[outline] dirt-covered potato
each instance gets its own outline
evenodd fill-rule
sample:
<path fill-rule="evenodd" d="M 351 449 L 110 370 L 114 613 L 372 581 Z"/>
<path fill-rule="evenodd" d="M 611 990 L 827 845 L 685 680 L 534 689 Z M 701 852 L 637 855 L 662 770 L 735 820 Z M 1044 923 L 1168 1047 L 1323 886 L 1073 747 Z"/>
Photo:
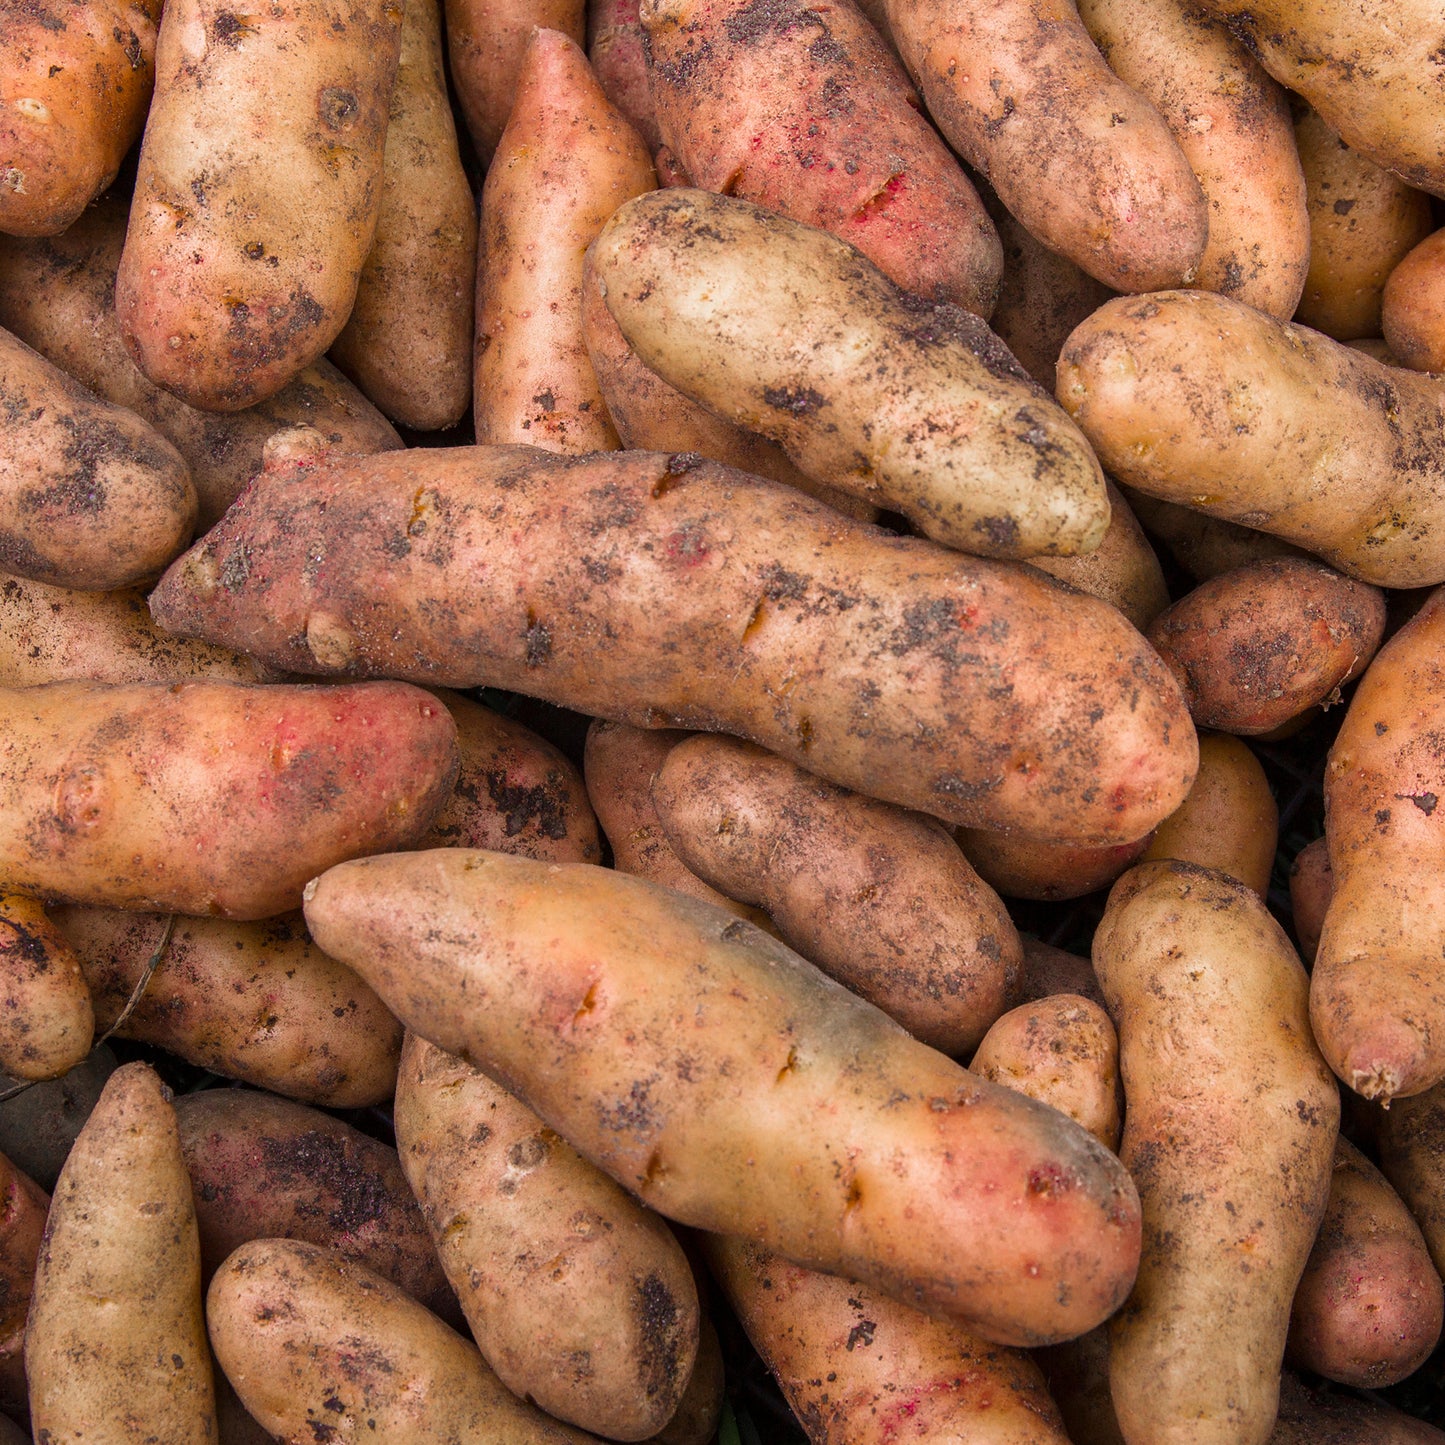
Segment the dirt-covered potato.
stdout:
<path fill-rule="evenodd" d="M 94 1032 L 94 1015 L 90 993 L 72 947 L 46 915 L 41 904 L 30 896 L 0 891 L 0 1071 L 25 1080 L 54 1079 L 69 1072 L 89 1055 Z"/>
<path fill-rule="evenodd" d="M 1046 943 L 1027 933 L 1020 933 L 1025 961 L 1020 993 L 1024 1002 L 1032 1002 L 1058 994 L 1079 994 L 1102 1006 L 1103 997 L 1090 959 Z"/>
<path fill-rule="evenodd" d="M 67 1156 L 117 1063 L 113 1050 L 103 1044 L 94 1048 L 87 1058 L 58 1079 L 33 1083 L 19 1092 L 12 1092 L 13 1080 L 0 1078 L 0 1095 L 11 1094 L 0 1099 L 0 1151 L 44 1189 L 51 1191 Z"/>
<path fill-rule="evenodd" d="M 1279 1418 L 1268 1445 L 1445 1445 L 1445 1432 L 1384 1402 L 1380 1397 L 1365 1399 L 1347 1392 L 1312 1390 L 1288 1372 L 1282 1381 Z"/>
<path fill-rule="evenodd" d="M 1136 490 L 1120 489 L 1148 536 L 1163 543 L 1168 552 L 1199 584 L 1220 573 L 1267 558 L 1308 556 L 1307 551 L 1268 534 L 1195 510 L 1191 506 L 1165 501 Z"/>

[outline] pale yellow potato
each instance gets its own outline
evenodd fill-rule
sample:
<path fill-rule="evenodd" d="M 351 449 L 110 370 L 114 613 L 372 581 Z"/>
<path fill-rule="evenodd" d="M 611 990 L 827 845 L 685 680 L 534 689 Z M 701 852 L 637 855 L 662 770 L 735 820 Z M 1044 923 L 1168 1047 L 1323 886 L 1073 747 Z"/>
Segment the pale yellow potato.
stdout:
<path fill-rule="evenodd" d="M 0 894 L 0 1070 L 14 1078 L 33 1080 L 58 1078 L 83 1061 L 90 1052 L 94 1031 L 94 1012 L 90 993 L 73 949 L 35 899 L 19 894 L 4 892 Z"/>

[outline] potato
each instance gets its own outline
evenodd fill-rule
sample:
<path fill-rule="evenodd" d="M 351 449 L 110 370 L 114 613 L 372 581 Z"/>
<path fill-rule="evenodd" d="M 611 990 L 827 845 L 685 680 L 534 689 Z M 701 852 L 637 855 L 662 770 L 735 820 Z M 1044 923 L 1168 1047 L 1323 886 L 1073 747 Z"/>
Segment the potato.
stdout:
<path fill-rule="evenodd" d="M 663 1214 L 695 1227 L 743 1235 L 809 1266 L 843 1274 L 1002 1343 L 1042 1343 L 1087 1329 L 1116 1308 L 1132 1279 L 1138 1243 L 1132 1186 L 1113 1156 L 1058 1112 L 972 1077 L 756 929 L 719 910 L 616 872 L 579 865 L 545 865 L 500 854 L 448 850 L 340 865 L 311 885 L 307 917 L 318 943 L 362 972 L 413 1031 L 490 1073 L 590 1160 Z"/>
<path fill-rule="evenodd" d="M 1265 558 L 1309 556 L 1303 549 L 1264 533 L 1195 510 L 1190 506 L 1167 502 L 1135 490 L 1119 489 L 1148 535 L 1163 542 L 1177 563 L 1200 584 L 1218 574 Z"/>
<path fill-rule="evenodd" d="M 375 229 L 388 103 L 397 65 L 402 6 L 382 0 L 355 9 L 325 0 L 298 0 L 281 7 L 238 14 L 216 0 L 169 0 L 157 48 L 155 96 L 146 125 L 129 225 L 115 286 L 115 309 L 126 346 L 148 379 L 196 407 L 236 411 L 271 397 L 324 353 L 346 322 Z"/>
<path fill-rule="evenodd" d="M 155 915 L 79 908 L 54 910 L 56 921 L 78 952 L 103 1030 L 114 1027 L 158 948 L 162 950 L 156 973 L 118 1032 L 121 1036 L 162 1047 L 199 1067 L 309 1103 L 338 1109 L 384 1104 L 393 1095 L 402 1028 L 357 975 L 313 946 L 298 916 L 239 924 L 219 919 L 175 919 L 167 939 L 167 919 Z"/>
<path fill-rule="evenodd" d="M 118 1062 L 110 1048 L 102 1043 L 66 1074 L 57 1079 L 32 1083 L 18 1092 L 13 1092 L 14 1079 L 0 1077 L 0 1097 L 0 1151 L 45 1190 L 52 1189 L 68 1154 Z"/>
<path fill-rule="evenodd" d="M 1228 298 L 1196 291 L 1110 301 L 1071 334 L 1060 360 L 1058 396 L 1092 442 L 1104 466 L 1130 487 L 1265 531 L 1307 548 L 1347 575 L 1384 587 L 1414 587 L 1445 581 L 1445 549 L 1433 534 L 1445 521 L 1445 437 L 1438 424 L 1443 384 L 1429 377 L 1390 368 L 1303 327 L 1281 323 Z"/>
<path fill-rule="evenodd" d="M 960 849 L 984 881 L 1006 897 L 1048 901 L 1058 901 L 1081 897 L 1109 885 L 1136 861 L 1148 842 L 1147 836 L 1125 844 L 1090 846 L 1060 845 L 1019 838 L 988 829 L 959 828 L 956 835 Z"/>
<path fill-rule="evenodd" d="M 113 179 L 127 151 L 141 134 L 154 81 L 154 56 L 162 0 L 104 0 L 100 3 L 80 3 L 76 0 L 8 0 L 0 12 L 0 49 L 7 59 L 0 77 L 0 231 L 24 236 L 53 235 L 65 230 Z"/>
<path fill-rule="evenodd" d="M 1289 888 L 1293 923 L 1302 959 L 1312 965 L 1316 954 L 1324 919 L 1334 887 L 1333 874 L 1330 864 L 1327 840 L 1322 837 L 1307 845 L 1296 855 L 1289 874 Z"/>
<path fill-rule="evenodd" d="M 484 1364 L 476 1348 L 390 1282 L 315 1245 L 293 1240 L 260 1240 L 241 1246 L 216 1273 L 207 1295 L 207 1321 L 218 1360 L 248 1412 L 271 1434 L 287 1441 L 324 1439 L 334 1445 L 363 1441 L 406 1441 L 410 1445 L 568 1445 L 585 1445 L 596 1438 L 549 1420 L 530 1406 L 515 1400 Z"/>
<path fill-rule="evenodd" d="M 27 1080 L 57 1079 L 84 1060 L 91 1050 L 94 1028 L 92 1001 L 77 958 L 66 939 L 47 918 L 39 901 L 21 894 L 0 892 L 0 1063 L 0 1069 L 14 1077 Z"/>
<path fill-rule="evenodd" d="M 994 306 L 1003 261 L 997 232 L 959 164 L 917 108 L 917 99 L 899 61 L 852 0 L 816 10 L 794 2 L 758 7 L 746 0 L 642 0 L 640 11 L 649 86 L 660 134 L 697 187 L 745 200 L 826 231 L 855 247 L 903 290 L 987 317 Z"/>
<path fill-rule="evenodd" d="M 1445 1296 L 1419 1227 L 1383 1175 L 1343 1137 L 1337 1143 L 1328 1207 L 1293 1301 L 1286 1357 L 1294 1367 L 1352 1386 L 1374 1389 L 1401 1381 L 1425 1362 L 1440 1337 Z"/>
<path fill-rule="evenodd" d="M 268 400 L 239 413 L 219 414 L 198 410 L 147 380 L 126 351 L 115 312 L 114 288 L 128 221 L 128 199 L 114 192 L 93 205 L 63 236 L 27 242 L 0 237 L 0 323 L 55 365 L 101 397 L 142 417 L 179 451 L 190 470 L 199 501 L 198 530 L 205 531 L 215 523 L 260 467 L 264 442 L 274 433 L 297 424 L 311 424 L 334 446 L 363 455 L 402 447 L 401 439 L 386 420 L 348 380 L 323 358 L 304 368 L 294 380 Z"/>
<path fill-rule="evenodd" d="M 1020 933 L 1024 962 L 1021 995 L 1024 1003 L 1032 1002 L 1059 994 L 1079 994 L 1102 1006 L 1103 997 L 1090 959 L 1050 945 L 1027 933 Z"/>
<path fill-rule="evenodd" d="M 976 875 L 945 829 L 934 820 L 829 784 L 754 745 L 729 738 L 701 735 L 681 741 L 666 754 L 650 784 L 662 831 L 684 864 L 729 897 L 764 908 L 790 946 L 934 1048 L 953 1055 L 971 1050 L 1014 998 L 1023 959 L 1017 933 L 1001 901 Z"/>
<path fill-rule="evenodd" d="M 352 462 L 329 458 L 265 473 L 223 525 L 173 568 L 151 599 L 153 615 L 165 630 L 237 646 L 285 670 L 377 672 L 455 686 L 496 685 L 637 725 L 701 727 L 747 737 L 839 784 L 955 822 L 1015 828 L 1021 835 L 1092 844 L 1139 837 L 1179 802 L 1194 774 L 1195 742 L 1175 684 L 1117 611 L 1043 578 L 864 528 L 793 492 L 693 458 L 633 453 L 564 460 L 532 449 L 461 448 Z M 330 553 L 338 564 L 319 571 L 304 558 Z"/>
<path fill-rule="evenodd" d="M 388 416 L 406 426 L 429 432 L 458 424 L 469 405 L 478 218 L 461 160 L 443 69 L 440 0 L 409 0 L 404 9 L 399 62 L 390 104 L 382 168 L 380 201 L 371 249 L 361 270 L 350 317 L 332 345 L 331 357 Z"/>
<path fill-rule="evenodd" d="M 1383 337 L 1399 364 L 1413 369 L 1434 372 L 1445 371 L 1445 230 L 1439 230 L 1419 242 L 1390 272 L 1381 300 L 1381 322 Z"/>
<path fill-rule="evenodd" d="M 0 879 L 11 889 L 55 901 L 257 920 L 295 908 L 306 880 L 334 860 L 416 842 L 449 794 L 458 767 L 455 728 L 443 707 L 423 691 L 400 683 L 324 688 L 250 686 L 223 682 L 100 684 L 61 682 L 34 688 L 0 690 L 0 732 L 6 737 L 7 766 L 0 778 Z"/>
<path fill-rule="evenodd" d="M 213 1385 L 201 1296 L 199 1248 L 191 1190 L 178 1140 L 174 1113 L 158 1076 L 146 1064 L 132 1063 L 114 1073 L 62 1170 L 48 1218 L 36 1274 L 25 1347 L 31 1417 L 35 1438 L 58 1445 L 101 1440 L 149 1445 L 192 1445 L 215 1436 Z"/>
<path fill-rule="evenodd" d="M 671 1420 L 652 1439 L 655 1445 L 710 1445 L 716 1439 L 725 1396 L 725 1365 L 717 1332 L 707 1314 L 700 1315 L 697 1357 L 688 1386 Z"/>
<path fill-rule="evenodd" d="M 24 1351 L 27 1315 L 32 1300 L 33 1284 L 50 1202 L 49 1196 L 6 1157 L 0 1154 L 0 1403 L 8 1409 L 24 1408 L 27 1397 Z"/>
<path fill-rule="evenodd" d="M 1037 1367 L 1022 1353 L 992 1346 L 954 1326 L 930 1318 L 853 1282 L 803 1268 L 748 1242 L 712 1234 L 703 1243 L 710 1264 L 754 1346 L 770 1368 L 813 1445 L 881 1445 L 901 1439 L 967 1441 L 971 1445 L 1068 1445 L 1062 1424 Z"/>
<path fill-rule="evenodd" d="M 1259 897 L 1237 880 L 1190 863 L 1141 864 L 1117 883 L 1094 941 L 1093 961 L 1118 1033 L 1127 1109 L 1121 1155 L 1139 1189 L 1145 1220 L 1143 1256 L 1134 1293 L 1110 1326 L 1110 1379 L 1113 1402 L 1126 1442 L 1263 1445 L 1273 1426 L 1291 1303 L 1326 1205 L 1339 1115 L 1338 1091 L 1309 1033 L 1305 971 Z"/>
<path fill-rule="evenodd" d="M 1437 1085 L 1417 1095 L 1392 1101 L 1389 1108 L 1370 1110 L 1381 1170 L 1409 1209 L 1421 1231 L 1438 1273 L 1445 1273 L 1445 1085 Z"/>
<path fill-rule="evenodd" d="M 1082 438 L 978 319 L 965 311 L 912 299 L 845 242 L 747 203 L 695 190 L 670 190 L 636 198 L 613 215 L 593 246 L 592 261 L 614 320 L 642 361 L 668 383 L 727 419 L 780 443 L 802 472 L 908 517 L 926 536 L 976 554 L 1008 558 L 1091 551 L 1109 524 L 1102 474 Z"/>
<path fill-rule="evenodd" d="M 1279 1421 L 1268 1445 L 1445 1445 L 1445 1433 L 1424 1421 L 1410 1416 L 1377 1398 L 1366 1400 L 1346 1393 L 1311 1390 L 1287 1373 L 1282 1383 Z"/>
<path fill-rule="evenodd" d="M 608 99 L 638 133 L 649 152 L 655 154 L 662 142 L 648 82 L 638 0 L 601 0 L 587 7 L 587 54 L 594 73 Z"/>
<path fill-rule="evenodd" d="M 412 1034 L 403 1050 L 395 1108 L 398 1150 L 442 1261 L 484 1357 L 511 1391 L 562 1420 L 612 1439 L 635 1441 L 654 1436 L 675 1414 L 692 1372 L 698 1346 L 698 1301 L 690 1266 L 667 1226 L 586 1161 L 497 1083 Z"/>
<path fill-rule="evenodd" d="M 167 441 L 137 417 L 96 397 L 10 334 L 0 330 L 0 409 L 7 421 L 0 435 L 0 572 L 70 588 L 105 591 L 150 579 L 187 545 L 197 517 L 197 497 L 184 462 Z"/>

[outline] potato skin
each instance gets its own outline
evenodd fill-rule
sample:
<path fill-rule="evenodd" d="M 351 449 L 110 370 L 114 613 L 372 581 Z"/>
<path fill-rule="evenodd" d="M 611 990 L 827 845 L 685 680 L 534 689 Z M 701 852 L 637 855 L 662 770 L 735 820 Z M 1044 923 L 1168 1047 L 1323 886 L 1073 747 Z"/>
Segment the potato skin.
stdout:
<path fill-rule="evenodd" d="M 195 682 L 110 685 L 72 681 L 0 692 L 0 727 L 7 763 L 0 784 L 0 875 L 11 888 L 53 901 L 253 919 L 270 917 L 297 906 L 307 878 L 340 858 L 406 845 L 420 838 L 450 791 L 458 767 L 455 728 L 444 708 L 428 695 L 403 683 L 325 688 Z"/>
<path fill-rule="evenodd" d="M 1348 575 L 1381 586 L 1404 588 L 1445 581 L 1445 550 L 1435 536 L 1445 525 L 1445 430 L 1440 421 L 1441 382 L 1388 366 L 1305 328 L 1276 321 L 1239 303 L 1209 293 L 1177 291 L 1109 302 L 1072 333 L 1060 359 L 1058 396 L 1089 438 L 1105 467 L 1130 487 L 1265 531 L 1305 547 Z"/>
<path fill-rule="evenodd" d="M 399 1072 L 395 1117 L 401 1161 L 479 1347 L 508 1389 L 552 1415 L 611 1439 L 634 1441 L 654 1436 L 675 1414 L 692 1373 L 698 1346 L 699 1310 L 691 1267 L 666 1225 L 585 1160 L 496 1082 L 414 1035 L 408 1035 Z"/>
<path fill-rule="evenodd" d="M 67 1445 L 98 1441 L 190 1445 L 215 1437 L 213 1384 L 201 1296 L 199 1246 L 190 1184 L 179 1146 L 175 1116 L 158 1076 L 144 1063 L 125 1064 L 113 1074 L 58 1179 L 38 1262 L 26 1340 L 26 1363 L 32 1424 L 36 1439 Z"/>
<path fill-rule="evenodd" d="M 1340 1392 L 1313 1391 L 1288 1372 L 1282 1382 L 1279 1419 L 1268 1445 L 1445 1445 L 1445 1432 L 1378 1400 L 1367 1400 Z"/>
<path fill-rule="evenodd" d="M 0 1151 L 44 1190 L 52 1189 L 68 1154 L 118 1062 L 108 1045 L 97 1045 L 85 1059 L 61 1078 L 36 1084 L 0 1102 Z"/>
<path fill-rule="evenodd" d="M 1103 997 L 1090 959 L 1047 944 L 1027 933 L 1021 933 L 1025 965 L 1022 986 L 1022 1002 L 1032 1002 L 1062 993 L 1081 995 L 1102 1006 Z"/>
<path fill-rule="evenodd" d="M 1143 1255 L 1134 1294 L 1110 1324 L 1110 1383 L 1119 1424 L 1129 1445 L 1263 1445 L 1272 1429 L 1292 1298 L 1326 1205 L 1339 1112 L 1338 1091 L 1309 1033 L 1306 976 L 1282 931 L 1254 892 L 1222 874 L 1183 862 L 1141 864 L 1116 884 L 1094 942 L 1094 965 L 1118 1031 L 1127 1109 L 1121 1155 L 1139 1189 L 1145 1220 Z"/>
<path fill-rule="evenodd" d="M 1192 506 L 1161 500 L 1137 490 L 1120 489 L 1149 537 L 1164 543 L 1172 557 L 1199 583 L 1218 574 L 1265 558 L 1309 556 L 1306 551 L 1278 538 L 1195 510 Z"/>
<path fill-rule="evenodd" d="M 1445 1272 L 1445 1083 L 1413 1096 L 1393 1100 L 1389 1109 L 1372 1110 L 1380 1168 L 1419 1226 L 1438 1273 Z"/>
<path fill-rule="evenodd" d="M 32 1298 L 34 1280 L 51 1197 L 5 1156 L 0 1154 L 0 1403 L 8 1409 L 24 1408 L 27 1397 L 24 1351 L 27 1317 Z"/>
<path fill-rule="evenodd" d="M 1322 927 L 1334 886 L 1333 873 L 1330 865 L 1327 839 L 1322 837 L 1309 844 L 1296 855 L 1289 876 L 1289 889 L 1293 922 L 1302 960 L 1311 965 L 1316 956 Z"/>
<path fill-rule="evenodd" d="M 81 1063 L 90 1052 L 94 1031 L 93 1003 L 78 961 L 67 940 L 48 919 L 40 903 L 24 895 L 0 892 L 0 1070 L 13 1077 L 28 1080 L 55 1079 Z"/>
<path fill-rule="evenodd" d="M 1384 338 L 1400 365 L 1429 372 L 1445 372 L 1445 230 L 1439 230 L 1419 242 L 1392 270 L 1383 290 L 1381 324 Z"/>
<path fill-rule="evenodd" d="M 374 672 L 454 686 L 496 685 L 637 725 L 695 727 L 747 737 L 841 785 L 956 822 L 1005 828 L 1058 842 L 1107 843 L 1140 837 L 1182 800 L 1197 765 L 1194 737 L 1175 682 L 1117 611 L 1044 578 L 861 526 L 787 489 L 696 459 L 635 452 L 566 460 L 525 448 L 461 448 L 350 461 L 334 458 L 266 474 L 207 540 L 175 565 L 152 597 L 153 616 L 168 631 L 226 642 L 288 671 Z M 322 573 L 304 563 L 318 547 L 336 560 Z"/>
<path fill-rule="evenodd" d="M 584 1155 L 661 1213 L 696 1227 L 746 1236 L 810 1266 L 844 1274 L 1001 1343 L 1041 1343 L 1087 1329 L 1117 1307 L 1132 1278 L 1138 1241 L 1131 1183 L 1111 1155 L 1062 1114 L 974 1078 L 756 929 L 720 911 L 614 871 L 456 850 L 342 864 L 311 885 L 307 918 L 318 942 L 362 971 L 410 1028 L 493 1075 Z"/>
<path fill-rule="evenodd" d="M 587 6 L 587 50 L 589 62 L 604 93 L 638 133 L 650 153 L 655 155 L 662 143 L 649 86 L 644 52 L 643 29 L 639 16 L 639 0 L 600 0 Z"/>
<path fill-rule="evenodd" d="M 1123 844 L 1091 846 L 1059 845 L 1011 836 L 989 829 L 959 828 L 955 834 L 961 851 L 985 882 L 1006 897 L 1045 901 L 1059 901 L 1081 897 L 1109 885 L 1136 861 L 1148 843 L 1148 836 Z"/>
<path fill-rule="evenodd" d="M 116 280 L 115 309 L 127 349 L 148 379 L 194 406 L 217 411 L 237 411 L 272 396 L 324 353 L 346 322 L 376 223 L 388 102 L 398 60 L 402 7 L 387 0 L 289 0 L 239 17 L 219 0 L 169 0 L 157 48 L 155 96 L 146 125 L 125 247 Z"/>

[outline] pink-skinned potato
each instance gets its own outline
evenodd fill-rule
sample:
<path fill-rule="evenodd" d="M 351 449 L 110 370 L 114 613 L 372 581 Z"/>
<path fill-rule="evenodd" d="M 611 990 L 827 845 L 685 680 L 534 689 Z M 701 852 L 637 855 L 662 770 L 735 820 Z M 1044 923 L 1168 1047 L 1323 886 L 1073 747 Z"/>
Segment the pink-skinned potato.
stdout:
<path fill-rule="evenodd" d="M 5 1156 L 0 1154 L 0 1401 L 8 1410 L 24 1407 L 27 1393 L 23 1354 L 27 1315 L 32 1296 L 34 1278 L 51 1197 Z"/>

